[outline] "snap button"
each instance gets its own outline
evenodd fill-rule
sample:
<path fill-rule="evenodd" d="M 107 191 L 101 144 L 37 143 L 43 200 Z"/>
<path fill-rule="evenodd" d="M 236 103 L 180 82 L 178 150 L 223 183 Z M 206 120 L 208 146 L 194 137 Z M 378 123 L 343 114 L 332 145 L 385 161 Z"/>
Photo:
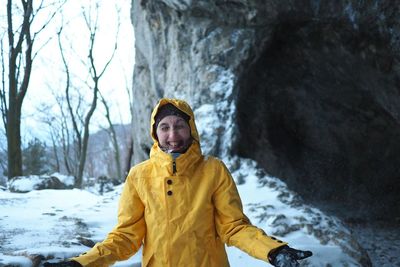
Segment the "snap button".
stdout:
<path fill-rule="evenodd" d="M 170 185 L 173 183 L 172 180 L 168 179 L 170 180 L 167 180 L 167 184 Z"/>
<path fill-rule="evenodd" d="M 170 197 L 173 193 L 172 191 L 167 191 L 167 193 Z"/>

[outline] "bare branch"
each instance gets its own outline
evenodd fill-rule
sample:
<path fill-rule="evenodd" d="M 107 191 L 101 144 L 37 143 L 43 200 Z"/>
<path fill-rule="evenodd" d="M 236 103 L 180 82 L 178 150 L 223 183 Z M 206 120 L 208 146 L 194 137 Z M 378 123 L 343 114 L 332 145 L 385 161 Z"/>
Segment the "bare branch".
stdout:
<path fill-rule="evenodd" d="M 5 74 L 5 60 L 4 62 L 5 56 L 3 39 L 4 37 L 3 38 L 2 36 L 0 45 L 1 59 L 1 64 L 2 70 L 1 74 L 2 78 L 2 87 L 0 91 L 0 104 L 1 104 L 0 108 L 3 122 L 5 130 L 7 130 L 7 115 L 8 111 L 6 95 Z"/>
<path fill-rule="evenodd" d="M 34 49 L 37 51 L 33 54 L 32 59 L 33 62 L 37 56 L 42 49 L 47 46 L 48 42 L 49 44 L 51 40 L 52 41 L 54 37 L 53 36 L 49 38 L 48 38 L 45 43 L 43 43 L 38 49 Z"/>
<path fill-rule="evenodd" d="M 110 135 L 114 150 L 115 167 L 116 167 L 118 181 L 123 179 L 121 171 L 121 163 L 118 143 L 117 136 L 113 123 L 112 123 L 110 111 L 109 107 L 104 97 L 101 93 L 99 90 L 99 92 L 100 98 L 105 108 L 106 112 L 105 116 L 109 125 L 109 129 L 107 131 Z"/>
<path fill-rule="evenodd" d="M 60 3 L 58 7 L 53 11 L 47 20 L 43 23 L 41 28 L 37 31 L 35 32 L 33 36 L 33 41 L 36 37 L 36 36 L 46 28 L 54 18 L 60 11 L 67 1 L 68 0 L 64 0 L 59 2 Z M 38 9 L 37 7 L 37 11 L 48 7 L 51 6 L 56 5 L 56 3 L 52 3 L 52 4 L 46 7 L 43 6 L 44 2 L 44 0 L 42 0 L 41 4 L 40 4 Z M 34 14 L 33 18 L 35 16 Z"/>
<path fill-rule="evenodd" d="M 32 64 L 32 58 L 33 40 L 31 34 L 31 24 L 30 21 L 28 25 L 24 25 L 23 29 L 24 31 L 20 33 L 25 35 L 25 40 L 27 47 L 25 53 L 25 66 L 23 79 L 17 97 L 18 106 L 22 106 L 22 103 L 28 89 L 28 86 L 31 74 Z M 32 1 L 33 0 L 28 0 L 24 6 L 24 12 L 28 18 L 29 19 L 33 12 Z M 24 20 L 25 22 L 25 17 Z"/>
<path fill-rule="evenodd" d="M 10 5 L 9 12 L 10 12 L 9 17 L 9 35 L 10 47 L 11 51 L 10 61 L 15 61 L 16 57 L 22 52 L 22 45 L 26 34 L 28 30 L 30 34 L 30 29 L 31 23 L 30 18 L 32 14 L 33 10 L 32 9 L 32 0 L 28 0 L 27 2 L 23 1 L 22 0 L 23 8 L 23 21 L 21 25 L 21 31 L 16 45 L 13 48 L 14 42 L 14 33 L 12 27 L 12 15 L 11 0 L 9 0 Z M 12 38 L 12 43 L 10 38 L 10 37 Z"/>
<path fill-rule="evenodd" d="M 104 73 L 113 59 L 115 55 L 117 49 L 118 39 L 120 28 L 121 23 L 118 9 L 117 12 L 118 12 L 117 21 L 117 27 L 114 45 L 114 48 L 111 55 L 109 59 L 106 63 L 99 75 L 98 77 L 100 78 Z"/>
<path fill-rule="evenodd" d="M 14 33 L 13 29 L 12 12 L 12 2 L 13 1 L 9 0 L 7 2 L 7 17 L 8 29 L 8 33 L 9 45 L 10 49 L 14 49 Z M 11 54 L 14 51 L 10 51 Z"/>
<path fill-rule="evenodd" d="M 58 32 L 57 31 L 58 43 L 60 52 L 62 60 L 65 70 L 66 80 L 65 91 L 68 110 L 71 117 L 71 119 L 73 126 L 74 131 L 77 138 L 79 151 L 81 147 L 82 146 L 81 141 L 81 134 L 79 130 L 78 126 L 72 106 L 71 102 L 70 89 L 70 83 L 71 85 L 69 67 L 68 65 L 65 57 L 61 39 L 61 34 L 63 29 L 61 26 Z"/>

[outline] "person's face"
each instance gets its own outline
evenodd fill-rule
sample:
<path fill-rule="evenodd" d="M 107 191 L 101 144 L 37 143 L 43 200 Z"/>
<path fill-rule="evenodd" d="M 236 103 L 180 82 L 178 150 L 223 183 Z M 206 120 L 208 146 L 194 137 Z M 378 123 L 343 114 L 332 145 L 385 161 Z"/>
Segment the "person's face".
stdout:
<path fill-rule="evenodd" d="M 185 120 L 177 116 L 171 115 L 163 118 L 159 123 L 157 127 L 156 132 L 158 139 L 159 144 L 164 151 L 171 152 L 183 152 L 187 149 L 191 142 L 191 133 L 190 128 L 188 124 Z"/>

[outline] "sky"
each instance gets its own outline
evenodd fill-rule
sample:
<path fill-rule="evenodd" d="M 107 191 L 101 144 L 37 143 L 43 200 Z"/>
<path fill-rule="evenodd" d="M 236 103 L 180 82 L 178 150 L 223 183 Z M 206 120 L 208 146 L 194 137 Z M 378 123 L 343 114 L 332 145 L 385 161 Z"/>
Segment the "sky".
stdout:
<path fill-rule="evenodd" d="M 95 0 L 86 1 L 68 0 L 62 9 L 62 14 L 55 17 L 51 22 L 38 36 L 35 42 L 34 50 L 40 48 L 37 56 L 34 61 L 30 84 L 23 106 L 22 131 L 22 139 L 25 144 L 34 137 L 41 139 L 49 139 L 46 126 L 41 123 L 42 117 L 48 114 L 54 115 L 59 113 L 54 97 L 63 93 L 65 86 L 65 74 L 58 45 L 56 33 L 63 24 L 63 32 L 62 41 L 67 59 L 71 70 L 74 88 L 80 92 L 86 100 L 90 101 L 91 95 L 85 82 L 89 80 L 87 65 L 82 64 L 82 60 L 87 62 L 89 33 L 82 14 L 83 4 L 87 14 L 91 14 L 93 21 L 96 14 L 94 6 Z M 98 29 L 94 49 L 95 66 L 100 71 L 111 56 L 117 37 L 117 50 L 112 62 L 100 81 L 100 90 L 107 100 L 111 110 L 112 118 L 115 123 L 130 123 L 129 100 L 127 89 L 131 89 L 134 61 L 134 38 L 133 27 L 130 20 L 130 1 L 99 1 L 98 16 Z M 92 120 L 91 133 L 97 130 L 102 126 L 107 126 L 102 105 L 98 101 L 98 108 Z M 0 8 L 0 34 L 9 45 L 5 34 L 6 29 L 6 8 Z M 47 20 L 49 12 L 43 10 L 37 17 L 33 28 L 36 32 Z M 0 0 L 0 6 L 6 7 L 6 0 Z M 118 32 L 118 14 L 117 9 L 119 9 L 120 26 Z M 92 3 L 92 12 L 88 11 Z M 0 137 L 0 142 L 4 141 L 4 137 Z M 44 110 L 44 115 L 37 111 Z M 52 1 L 43 1 L 47 3 Z"/>

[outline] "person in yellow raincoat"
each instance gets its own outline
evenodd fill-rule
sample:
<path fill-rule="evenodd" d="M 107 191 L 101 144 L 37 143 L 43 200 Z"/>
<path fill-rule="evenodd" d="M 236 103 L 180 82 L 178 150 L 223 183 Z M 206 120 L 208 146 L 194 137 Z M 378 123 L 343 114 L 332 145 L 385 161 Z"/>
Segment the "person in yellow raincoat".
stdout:
<path fill-rule="evenodd" d="M 298 266 L 298 260 L 311 256 L 311 252 L 297 250 L 289 247 L 286 243 L 264 233 L 264 231 L 252 225 L 243 212 L 242 205 L 237 189 L 229 171 L 222 161 L 214 157 L 202 155 L 199 137 L 195 124 L 193 111 L 187 103 L 181 100 L 162 98 L 154 109 L 151 119 L 151 134 L 154 141 L 149 159 L 133 167 L 128 174 L 119 204 L 118 217 L 118 224 L 108 235 L 104 241 L 97 244 L 87 252 L 66 262 L 58 263 L 46 263 L 45 266 L 81 266 L 96 267 L 109 266 L 117 261 L 126 260 L 138 251 L 143 246 L 142 267 L 228 267 L 229 264 L 224 244 L 237 247 L 252 256 L 270 263 L 275 266 Z"/>

